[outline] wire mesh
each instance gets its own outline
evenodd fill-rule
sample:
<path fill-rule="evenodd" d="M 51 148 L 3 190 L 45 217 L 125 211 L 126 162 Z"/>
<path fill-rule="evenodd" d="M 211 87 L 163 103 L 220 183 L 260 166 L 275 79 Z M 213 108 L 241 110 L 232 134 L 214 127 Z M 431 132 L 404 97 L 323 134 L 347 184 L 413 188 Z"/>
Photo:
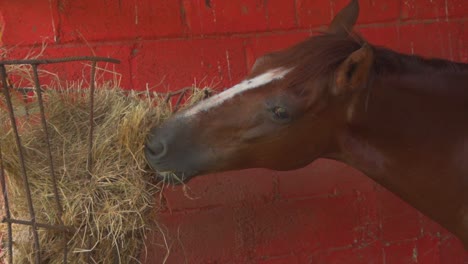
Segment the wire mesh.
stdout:
<path fill-rule="evenodd" d="M 51 64 L 84 61 L 91 62 L 88 109 L 89 113 L 89 124 L 87 154 L 87 163 L 86 167 L 89 178 L 88 184 L 92 184 L 91 180 L 93 171 L 93 157 L 92 153 L 94 137 L 94 95 L 96 87 L 96 70 L 98 62 L 115 63 L 120 63 L 118 60 L 110 58 L 82 56 L 84 57 L 72 57 L 53 59 L 15 60 L 6 60 L 0 61 L 0 89 L 7 105 L 7 109 L 11 126 L 13 130 L 18 151 L 21 168 L 21 173 L 29 211 L 29 219 L 14 219 L 11 215 L 11 207 L 8 195 L 8 189 L 6 184 L 7 176 L 5 172 L 4 163 L 2 159 L 2 143 L 0 140 L 0 185 L 3 197 L 4 205 L 4 215 L 2 222 L 7 224 L 7 245 L 8 263 L 13 263 L 13 230 L 12 225 L 22 225 L 29 226 L 32 232 L 33 236 L 34 257 L 35 263 L 41 263 L 41 247 L 38 235 L 38 228 L 54 230 L 63 234 L 63 263 L 68 263 L 69 248 L 67 246 L 68 239 L 77 231 L 74 227 L 64 225 L 62 218 L 63 207 L 57 186 L 57 178 L 55 171 L 51 148 L 51 143 L 43 96 L 43 92 L 38 72 L 39 66 L 43 64 Z M 23 146 L 21 140 L 21 136 L 18 131 L 12 97 L 10 91 L 12 89 L 23 94 L 25 101 L 29 92 L 35 92 L 37 97 L 37 102 L 39 106 L 40 124 L 44 132 L 44 138 L 46 145 L 48 164 L 50 171 L 50 176 L 57 215 L 57 224 L 49 224 L 36 221 L 35 213 L 31 194 L 23 151 Z M 32 75 L 34 87 L 12 87 L 9 81 L 6 65 L 18 65 L 21 64 L 30 65 L 32 70 Z M 174 99 L 175 101 L 173 111 L 176 112 L 186 96 L 191 91 L 193 92 L 194 87 L 189 87 L 167 93 L 165 97 L 166 103 Z M 88 249 L 86 257 L 88 263 L 94 263 L 92 252 Z M 93 243 L 92 234 L 88 234 L 87 239 L 87 246 L 91 250 Z M 211 91 L 206 90 L 203 99 L 212 96 Z M 92 222 L 92 214 L 87 221 Z"/>
<path fill-rule="evenodd" d="M 64 235 L 63 263 L 67 263 L 68 252 L 67 243 L 70 233 L 74 232 L 74 228 L 66 226 L 62 222 L 61 217 L 63 209 L 57 187 L 57 183 L 51 149 L 51 145 L 42 95 L 42 90 L 38 73 L 38 67 L 43 64 L 63 63 L 67 62 L 86 61 L 92 62 L 91 74 L 89 111 L 90 119 L 90 124 L 88 154 L 88 173 L 91 173 L 92 167 L 93 122 L 95 80 L 96 66 L 98 62 L 119 63 L 117 59 L 98 57 L 66 57 L 68 58 L 50 59 L 22 60 L 8 60 L 0 61 L 0 77 L 1 85 L 6 104 L 12 130 L 13 130 L 21 167 L 23 186 L 26 196 L 30 219 L 13 219 L 11 215 L 6 179 L 2 156 L 1 141 L 0 144 L 0 180 L 4 203 L 5 215 L 2 221 L 7 224 L 7 241 L 8 262 L 13 264 L 13 243 L 12 224 L 25 225 L 30 226 L 33 235 L 34 257 L 35 263 L 41 263 L 41 253 L 38 232 L 38 228 L 52 229 L 63 232 Z M 28 64 L 32 67 L 34 87 L 37 97 L 40 113 L 41 124 L 43 128 L 45 140 L 47 144 L 47 153 L 56 209 L 58 217 L 58 223 L 54 225 L 37 222 L 36 219 L 28 177 L 23 151 L 23 147 L 16 120 L 12 98 L 10 92 L 12 88 L 8 81 L 8 73 L 6 69 L 6 65 L 17 65 L 20 64 Z M 89 263 L 91 263 L 90 251 L 87 252 Z"/>

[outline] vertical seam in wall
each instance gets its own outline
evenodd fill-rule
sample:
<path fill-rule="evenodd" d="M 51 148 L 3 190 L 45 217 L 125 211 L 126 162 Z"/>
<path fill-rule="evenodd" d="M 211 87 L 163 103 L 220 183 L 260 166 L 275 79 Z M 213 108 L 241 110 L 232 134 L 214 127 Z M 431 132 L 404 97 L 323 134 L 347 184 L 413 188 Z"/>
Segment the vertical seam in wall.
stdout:
<path fill-rule="evenodd" d="M 402 15 L 403 5 L 404 5 L 403 1 L 400 1 L 398 13 L 399 14 L 395 24 L 396 24 L 397 36 L 398 47 L 395 48 L 401 49 L 401 39 L 400 28 L 402 24 Z"/>
<path fill-rule="evenodd" d="M 267 30 L 271 31 L 269 30 L 273 29 L 271 27 L 269 14 L 268 1 L 269 0 L 263 0 L 263 7 L 264 13 L 267 23 Z"/>
<path fill-rule="evenodd" d="M 243 51 L 245 66 L 247 73 L 248 75 L 249 71 L 248 55 L 247 52 L 248 54 L 247 50 L 248 46 L 247 42 L 248 43 L 251 41 L 250 38 L 246 38 L 243 42 Z"/>
<path fill-rule="evenodd" d="M 294 11 L 295 15 L 294 13 L 295 17 L 294 19 L 295 21 L 295 26 L 298 27 L 299 27 L 299 23 L 298 8 L 298 0 L 294 0 Z"/>
<path fill-rule="evenodd" d="M 181 25 L 182 23 L 183 32 L 181 32 L 182 37 L 183 36 L 187 36 L 191 30 L 190 31 L 190 27 L 187 21 L 186 11 L 184 5 L 183 0 L 179 0 L 179 5 L 180 17 Z"/>
<path fill-rule="evenodd" d="M 448 46 L 449 52 L 449 56 L 450 60 L 453 60 L 454 58 L 453 53 L 452 42 L 452 38 L 451 40 L 452 35 L 450 31 L 448 33 L 448 42 L 449 48 Z M 443 1 L 445 2 L 445 21 L 447 24 L 448 26 L 449 22 L 448 4 L 448 0 Z"/>
<path fill-rule="evenodd" d="M 52 5 L 52 1 L 54 0 L 49 0 L 49 10 L 52 21 L 52 27 L 54 38 L 54 42 L 57 43 L 57 32 L 55 24 L 54 13 Z"/>
<path fill-rule="evenodd" d="M 326 22 L 328 26 L 328 23 L 329 25 L 332 20 L 333 20 L 334 16 L 334 9 L 336 5 L 335 1 L 331 0 L 329 0 L 330 10 L 330 20 Z"/>
<path fill-rule="evenodd" d="M 137 49 L 139 44 L 136 42 L 134 42 L 131 46 L 129 57 L 128 56 L 128 61 L 130 84 L 131 87 L 128 88 L 133 89 L 137 88 L 135 86 L 133 75 L 134 74 L 133 70 L 133 64 L 135 57 L 133 53 L 135 49 Z M 145 88 L 146 90 L 146 87 Z"/>
<path fill-rule="evenodd" d="M 63 23 L 60 9 L 61 5 L 60 3 L 64 0 L 57 0 L 57 34 L 57 42 L 61 42 L 62 32 L 62 23 Z"/>
<path fill-rule="evenodd" d="M 383 247 L 381 248 L 382 252 L 382 256 L 383 260 L 382 263 L 385 264 L 386 264 L 386 257 L 385 248 Z"/>
<path fill-rule="evenodd" d="M 61 33 L 61 25 L 60 6 L 60 1 L 62 0 L 49 0 L 49 9 L 52 20 L 52 25 L 54 37 L 54 43 L 56 44 L 60 43 L 61 36 L 60 31 Z M 55 1 L 55 5 L 54 7 L 54 3 Z"/>
<path fill-rule="evenodd" d="M 448 9 L 448 0 L 445 0 L 444 3 L 445 7 L 444 5 L 445 17 L 446 22 L 450 21 L 449 20 Z"/>

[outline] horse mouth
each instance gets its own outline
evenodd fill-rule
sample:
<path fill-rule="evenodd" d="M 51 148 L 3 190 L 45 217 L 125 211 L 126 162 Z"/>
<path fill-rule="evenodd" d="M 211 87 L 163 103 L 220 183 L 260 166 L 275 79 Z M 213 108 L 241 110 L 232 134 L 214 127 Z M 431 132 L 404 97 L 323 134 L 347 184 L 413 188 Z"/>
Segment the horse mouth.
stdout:
<path fill-rule="evenodd" d="M 174 170 L 163 165 L 159 163 L 154 163 L 147 159 L 147 169 L 153 172 L 154 178 L 157 182 L 162 182 L 165 184 L 174 185 L 178 185 L 186 183 L 189 179 L 198 174 L 198 171 L 180 170 Z"/>
<path fill-rule="evenodd" d="M 179 185 L 184 184 L 190 180 L 193 176 L 197 175 L 196 171 L 187 172 L 189 171 L 164 171 L 162 172 L 156 172 L 156 178 L 159 182 L 163 182 L 164 184 L 175 185 Z"/>

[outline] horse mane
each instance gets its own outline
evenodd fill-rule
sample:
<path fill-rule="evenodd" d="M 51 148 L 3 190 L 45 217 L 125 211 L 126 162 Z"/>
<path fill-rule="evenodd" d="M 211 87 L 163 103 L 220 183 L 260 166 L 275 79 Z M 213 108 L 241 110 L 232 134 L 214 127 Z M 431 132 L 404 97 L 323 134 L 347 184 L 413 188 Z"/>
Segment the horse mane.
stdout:
<path fill-rule="evenodd" d="M 321 33 L 293 46 L 283 52 L 273 53 L 277 67 L 296 67 L 295 75 L 291 79 L 292 84 L 299 84 L 304 82 L 308 79 L 323 76 L 330 76 L 345 59 L 353 52 L 361 48 L 364 43 L 367 43 L 364 38 L 354 32 L 348 36 L 340 36 L 335 34 L 325 33 Z M 427 58 L 417 55 L 409 55 L 400 53 L 387 48 L 376 46 L 369 44 L 374 49 L 374 54 L 373 73 L 374 77 L 383 75 L 404 74 L 430 74 L 444 72 L 455 72 L 468 71 L 468 64 L 435 58 Z"/>
<path fill-rule="evenodd" d="M 374 68 L 378 74 L 392 73 L 411 74 L 419 74 L 424 73 L 428 74 L 436 72 L 438 73 L 443 72 L 459 72 L 468 70 L 468 64 L 437 58 L 428 58 L 421 56 L 404 54 L 382 47 L 374 46 L 375 54 Z"/>

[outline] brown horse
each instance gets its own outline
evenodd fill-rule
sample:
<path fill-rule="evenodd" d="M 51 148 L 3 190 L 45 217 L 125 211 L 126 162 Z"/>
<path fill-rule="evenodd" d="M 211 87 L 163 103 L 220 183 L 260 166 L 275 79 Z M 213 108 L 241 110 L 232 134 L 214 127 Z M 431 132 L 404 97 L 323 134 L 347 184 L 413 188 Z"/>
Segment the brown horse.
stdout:
<path fill-rule="evenodd" d="M 276 170 L 290 170 L 302 167 L 321 157 L 342 161 L 361 171 L 454 233 L 468 248 L 468 64 L 401 54 L 384 48 L 371 46 L 351 32 L 359 13 L 358 1 L 354 0 L 333 19 L 327 32 L 310 38 L 288 49 L 266 55 L 258 59 L 244 81 L 177 114 L 150 132 L 145 153 L 150 166 L 159 171 L 175 171 L 181 180 L 186 181 L 197 175 L 221 171 L 260 167 Z"/>

